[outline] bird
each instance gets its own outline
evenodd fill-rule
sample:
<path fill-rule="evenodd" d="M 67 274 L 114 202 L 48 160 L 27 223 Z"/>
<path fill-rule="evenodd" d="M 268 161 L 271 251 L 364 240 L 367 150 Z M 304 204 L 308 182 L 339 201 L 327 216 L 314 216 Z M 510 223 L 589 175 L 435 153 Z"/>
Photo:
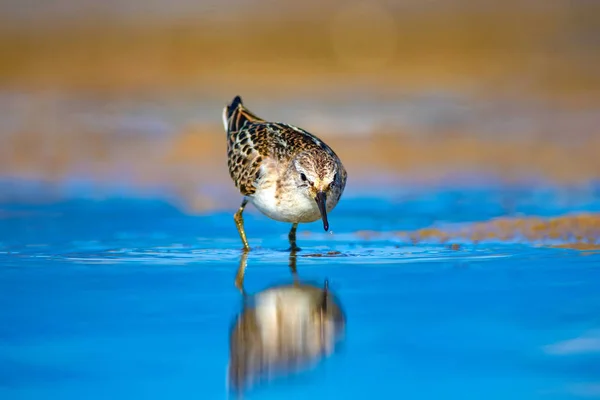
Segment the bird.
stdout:
<path fill-rule="evenodd" d="M 288 236 L 291 251 L 299 251 L 296 241 L 298 223 L 310 223 L 322 219 L 324 231 L 329 231 L 328 214 L 336 207 L 344 191 L 347 180 L 347 172 L 339 157 L 327 144 L 316 136 L 301 128 L 287 123 L 267 121 L 250 111 L 244 104 L 241 97 L 237 95 L 223 109 L 222 119 L 227 138 L 227 158 L 229 174 L 239 192 L 243 196 L 241 205 L 233 217 L 245 252 L 250 250 L 244 227 L 243 212 L 249 201 L 263 214 L 276 221 L 292 223 Z"/>

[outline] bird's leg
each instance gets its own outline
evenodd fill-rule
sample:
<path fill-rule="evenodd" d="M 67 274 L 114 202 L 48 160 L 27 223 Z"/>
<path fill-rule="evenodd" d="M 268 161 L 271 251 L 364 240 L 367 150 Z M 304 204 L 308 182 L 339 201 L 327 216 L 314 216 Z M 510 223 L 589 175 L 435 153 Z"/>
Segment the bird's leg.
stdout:
<path fill-rule="evenodd" d="M 290 244 L 290 248 L 289 251 L 294 252 L 302 250 L 297 246 L 296 241 L 296 232 L 298 225 L 298 223 L 294 223 L 290 231 L 288 236 Z"/>
<path fill-rule="evenodd" d="M 246 251 L 242 253 L 240 260 L 239 266 L 236 274 L 235 283 L 236 288 L 241 292 L 242 296 L 246 297 L 245 296 L 244 281 L 245 274 L 245 270 L 247 265 L 248 251 L 247 253 Z"/>
<path fill-rule="evenodd" d="M 250 248 L 247 241 L 246 236 L 244 229 L 244 223 L 242 214 L 246 205 L 248 201 L 247 198 L 244 198 L 239 209 L 234 215 L 234 219 L 238 232 L 243 243 L 243 250 L 246 252 L 250 250 Z"/>
<path fill-rule="evenodd" d="M 294 286 L 298 286 L 299 281 L 298 278 L 297 269 L 296 267 L 297 263 L 297 259 L 296 250 L 292 250 L 290 253 L 289 260 L 289 267 L 291 272 L 293 276 Z"/>

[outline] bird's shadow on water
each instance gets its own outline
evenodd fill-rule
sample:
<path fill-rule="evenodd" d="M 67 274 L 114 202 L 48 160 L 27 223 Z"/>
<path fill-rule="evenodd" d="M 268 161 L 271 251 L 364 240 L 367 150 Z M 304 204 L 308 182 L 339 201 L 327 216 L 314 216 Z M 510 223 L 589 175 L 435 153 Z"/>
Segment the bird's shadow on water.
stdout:
<path fill-rule="evenodd" d="M 290 251 L 288 264 L 292 277 L 291 281 L 273 284 L 254 294 L 247 293 L 244 287 L 244 280 L 249 256 L 248 252 L 242 252 L 235 280 L 235 287 L 240 291 L 242 299 L 241 311 L 234 317 L 230 329 L 230 349 L 227 377 L 228 392 L 240 399 L 251 390 L 263 388 L 270 382 L 293 376 L 317 366 L 319 362 L 340 349 L 345 335 L 346 327 L 346 315 L 339 298 L 330 290 L 327 279 L 320 283 L 300 281 L 297 271 L 298 252 Z"/>

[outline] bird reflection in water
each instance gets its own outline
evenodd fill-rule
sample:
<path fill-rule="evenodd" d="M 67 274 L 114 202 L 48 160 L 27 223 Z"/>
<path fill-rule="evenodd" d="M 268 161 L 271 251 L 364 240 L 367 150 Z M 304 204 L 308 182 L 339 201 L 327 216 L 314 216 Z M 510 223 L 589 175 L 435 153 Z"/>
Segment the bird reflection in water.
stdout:
<path fill-rule="evenodd" d="M 296 255 L 294 251 L 290 255 L 290 268 L 294 278 L 292 283 L 273 286 L 251 296 L 245 293 L 243 283 L 248 254 L 243 252 L 236 280 L 236 287 L 243 293 L 243 309 L 235 318 L 230 335 L 230 356 L 228 370 L 228 382 L 230 390 L 239 394 L 261 383 L 315 366 L 322 358 L 332 354 L 344 335 L 346 319 L 338 299 L 329 289 L 327 280 L 320 286 L 299 282 L 296 271 Z"/>

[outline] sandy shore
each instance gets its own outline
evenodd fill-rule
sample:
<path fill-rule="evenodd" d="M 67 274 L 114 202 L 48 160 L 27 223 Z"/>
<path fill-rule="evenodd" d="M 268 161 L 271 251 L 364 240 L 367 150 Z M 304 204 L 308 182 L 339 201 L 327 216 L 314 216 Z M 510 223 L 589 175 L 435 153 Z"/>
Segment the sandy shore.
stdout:
<path fill-rule="evenodd" d="M 363 231 L 356 232 L 360 237 L 366 239 L 373 239 L 384 236 L 391 236 L 414 243 L 428 242 L 439 243 L 446 243 L 456 250 L 460 250 L 460 245 L 455 242 L 479 243 L 483 241 L 501 243 L 505 242 L 534 244 L 582 250 L 600 250 L 600 214 L 594 213 L 583 213 L 552 218 L 527 217 L 499 218 L 488 221 L 452 225 L 444 227 L 429 227 L 414 231 L 385 232 Z"/>

